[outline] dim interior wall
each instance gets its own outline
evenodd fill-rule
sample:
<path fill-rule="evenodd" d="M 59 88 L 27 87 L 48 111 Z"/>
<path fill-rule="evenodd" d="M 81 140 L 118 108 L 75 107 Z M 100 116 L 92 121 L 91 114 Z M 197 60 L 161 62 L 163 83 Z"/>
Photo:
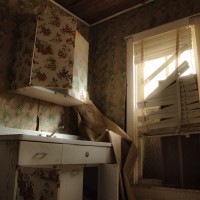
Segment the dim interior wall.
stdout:
<path fill-rule="evenodd" d="M 89 92 L 92 100 L 103 113 L 123 128 L 125 123 L 125 108 L 126 86 L 126 42 L 124 37 L 176 20 L 182 18 L 198 13 L 200 10 L 199 0 L 168 0 L 170 1 L 162 0 L 155 0 L 150 3 L 138 8 L 91 27 L 90 34 L 90 38 L 89 81 Z"/>
<path fill-rule="evenodd" d="M 15 94 L 9 92 L 9 86 L 11 78 L 11 68 L 13 63 L 14 53 L 14 46 L 17 39 L 16 34 L 17 29 L 15 21 L 19 15 L 28 14 L 41 14 L 46 8 L 53 12 L 59 12 L 65 15 L 70 15 L 62 9 L 59 8 L 47 0 L 40 1 L 40 0 L 11 0 L 7 1 L 0 1 L 0 62 L 1 60 L 0 72 L 0 126 L 4 126 L 8 127 L 24 129 L 48 131 L 53 132 L 58 126 L 63 125 L 65 126 L 65 132 L 72 134 L 77 134 L 76 112 L 75 114 L 72 107 L 66 108 L 50 103 L 38 100 Z M 89 36 L 89 27 L 82 23 L 83 22 L 77 21 L 77 29 L 87 40 Z"/>

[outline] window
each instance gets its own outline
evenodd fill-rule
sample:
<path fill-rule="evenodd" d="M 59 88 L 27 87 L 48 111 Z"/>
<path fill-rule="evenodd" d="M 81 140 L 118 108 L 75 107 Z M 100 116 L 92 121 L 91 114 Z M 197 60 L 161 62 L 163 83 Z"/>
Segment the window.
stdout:
<path fill-rule="evenodd" d="M 135 176 L 136 183 L 147 181 L 147 179 L 152 179 L 158 184 L 172 187 L 191 188 L 200 188 L 200 171 L 199 173 L 200 162 L 198 158 L 198 153 L 200 153 L 200 118 L 199 114 L 200 109 L 199 96 L 199 80 L 196 78 L 199 77 L 199 45 L 200 23 L 198 17 L 180 20 L 151 30 L 136 34 L 129 38 L 127 42 L 127 86 L 127 133 L 131 135 L 138 146 L 139 152 L 139 159 L 135 170 L 136 178 Z M 188 111 L 188 105 L 194 107 Z"/>

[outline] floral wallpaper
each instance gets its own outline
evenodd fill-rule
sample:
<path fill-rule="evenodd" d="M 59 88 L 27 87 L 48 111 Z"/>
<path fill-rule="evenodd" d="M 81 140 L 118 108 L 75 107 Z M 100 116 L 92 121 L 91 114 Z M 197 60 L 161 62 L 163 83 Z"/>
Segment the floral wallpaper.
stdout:
<path fill-rule="evenodd" d="M 89 92 L 91 99 L 104 114 L 124 129 L 125 126 L 125 118 L 126 86 L 126 42 L 124 37 L 158 26 L 162 24 L 195 14 L 200 12 L 200 5 L 199 0 L 167 0 L 155 0 L 150 3 L 138 8 L 91 27 L 90 31 L 89 76 Z"/>
<path fill-rule="evenodd" d="M 12 72 L 11 89 L 11 90 L 15 90 L 17 88 L 21 88 L 25 86 L 29 85 L 31 72 L 31 69 L 33 53 L 34 44 L 36 27 L 37 19 L 37 17 L 32 15 L 24 15 L 22 16 L 18 16 L 16 21 L 17 25 L 18 28 L 14 30 L 14 35 L 15 39 L 14 44 L 15 42 L 15 48 L 14 46 L 13 50 L 15 53 L 13 56 Z"/>
<path fill-rule="evenodd" d="M 72 134 L 77 134 L 77 124 L 73 124 L 77 121 L 77 115 L 70 113 L 74 113 L 73 108 L 67 108 L 38 100 L 15 94 L 9 92 L 10 88 L 10 82 L 12 78 L 12 74 L 10 70 L 14 63 L 14 50 L 16 42 L 18 39 L 18 32 L 19 28 L 17 25 L 16 20 L 20 20 L 21 17 L 25 17 L 35 14 L 33 15 L 43 14 L 44 12 L 51 13 L 58 13 L 64 16 L 70 16 L 65 10 L 60 8 L 56 6 L 48 0 L 1 0 L 0 3 L 0 60 L 1 64 L 0 71 L 0 101 L 1 105 L 0 112 L 0 126 L 5 126 L 15 128 L 35 130 L 54 131 L 57 127 L 61 125 L 65 125 L 65 132 Z M 89 37 L 89 27 L 81 22 L 77 20 L 77 29 L 87 40 Z M 24 72 L 20 78 L 26 79 Z M 26 59 L 27 63 L 30 61 Z"/>
<path fill-rule="evenodd" d="M 18 171 L 17 183 L 18 183 L 16 199 L 21 200 L 56 200 L 57 198 L 57 194 L 58 190 L 57 188 L 59 184 L 59 175 L 57 170 L 51 169 L 31 168 L 20 167 Z"/>
<path fill-rule="evenodd" d="M 26 129 L 35 130 L 36 126 L 37 118 L 37 112 L 34 112 L 38 110 L 38 104 L 36 100 L 34 99 L 30 99 L 26 97 L 19 95 L 9 94 L 5 93 L 0 95 L 0 106 L 1 104 L 0 111 L 0 125 L 15 128 L 19 128 Z"/>

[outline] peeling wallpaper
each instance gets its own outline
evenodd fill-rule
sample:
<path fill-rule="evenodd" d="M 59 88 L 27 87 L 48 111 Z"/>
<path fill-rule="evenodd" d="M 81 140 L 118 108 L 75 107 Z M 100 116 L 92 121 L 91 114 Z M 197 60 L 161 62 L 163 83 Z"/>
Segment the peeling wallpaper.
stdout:
<path fill-rule="evenodd" d="M 9 91 L 9 83 L 11 79 L 11 74 L 10 69 L 13 63 L 14 53 L 14 49 L 15 41 L 17 38 L 15 34 L 17 30 L 16 23 L 15 19 L 19 18 L 19 16 L 29 14 L 42 14 L 44 10 L 48 10 L 51 12 L 58 12 L 64 15 L 68 16 L 69 14 L 64 11 L 47 0 L 1 0 L 0 3 L 0 60 L 1 64 L 0 69 L 0 106 L 0 126 L 3 126 L 23 129 L 49 131 L 51 132 L 61 125 L 65 125 L 65 132 L 72 134 L 77 134 L 77 125 L 73 122 L 77 122 L 76 117 L 74 113 L 73 108 L 66 108 L 46 102 L 11 93 L 7 91 Z M 87 40 L 89 36 L 89 27 L 78 20 L 77 29 Z"/>
<path fill-rule="evenodd" d="M 200 5 L 199 0 L 155 0 L 155 1 L 136 9 L 123 14 L 106 21 L 90 28 L 90 32 L 89 75 L 89 90 L 90 96 L 95 105 L 108 117 L 123 128 L 125 125 L 125 108 L 126 86 L 126 42 L 124 37 L 167 23 L 200 12 Z"/>

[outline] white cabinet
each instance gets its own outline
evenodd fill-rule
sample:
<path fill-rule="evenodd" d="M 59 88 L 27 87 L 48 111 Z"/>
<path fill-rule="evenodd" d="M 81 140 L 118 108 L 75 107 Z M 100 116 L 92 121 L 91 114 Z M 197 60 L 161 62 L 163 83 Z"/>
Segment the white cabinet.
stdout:
<path fill-rule="evenodd" d="M 57 143 L 51 142 L 33 141 L 21 140 L 16 136 L 12 138 L 8 136 L 9 140 L 5 140 L 6 136 L 0 136 L 0 199 L 5 200 L 12 200 L 17 198 L 18 200 L 31 199 L 39 200 L 43 198 L 50 200 L 65 200 L 66 198 L 72 200 L 81 200 L 83 195 L 83 177 L 84 167 L 97 165 L 98 169 L 99 185 L 98 192 L 102 193 L 98 198 L 98 200 L 106 200 L 104 199 L 114 200 L 118 200 L 118 173 L 117 168 L 114 164 L 113 154 L 111 146 L 106 144 L 96 143 L 93 147 L 92 142 L 83 141 L 83 145 L 77 144 L 80 142 L 75 142 L 76 144 L 62 142 L 62 140 L 56 139 Z M 112 188 L 112 194 L 110 193 L 108 187 Z M 49 140 L 54 138 L 44 138 L 43 140 Z"/>
<path fill-rule="evenodd" d="M 77 145 L 63 144 L 63 154 L 62 163 L 65 164 L 94 164 L 111 163 L 112 159 L 112 149 L 108 147 L 89 146 Z"/>
<path fill-rule="evenodd" d="M 58 200 L 63 200 L 67 199 L 74 200 L 81 200 L 83 196 L 83 165 L 71 165 L 67 166 L 63 166 L 62 169 L 62 176 L 60 177 L 60 181 L 59 196 Z"/>
<path fill-rule="evenodd" d="M 76 31 L 77 23 L 75 17 L 65 16 L 54 13 L 52 14 L 45 14 L 38 16 L 24 16 L 19 20 L 18 31 L 18 38 L 15 51 L 15 61 L 13 67 L 13 79 L 11 83 L 11 90 L 17 93 L 47 101 L 66 106 L 71 105 L 80 104 L 87 91 L 88 56 L 89 43 Z"/>
<path fill-rule="evenodd" d="M 54 143 L 50 144 L 48 143 L 36 142 L 20 141 L 19 144 L 19 148 L 18 165 L 22 166 L 47 165 L 56 165 L 61 164 L 62 156 L 62 144 L 58 144 Z"/>

